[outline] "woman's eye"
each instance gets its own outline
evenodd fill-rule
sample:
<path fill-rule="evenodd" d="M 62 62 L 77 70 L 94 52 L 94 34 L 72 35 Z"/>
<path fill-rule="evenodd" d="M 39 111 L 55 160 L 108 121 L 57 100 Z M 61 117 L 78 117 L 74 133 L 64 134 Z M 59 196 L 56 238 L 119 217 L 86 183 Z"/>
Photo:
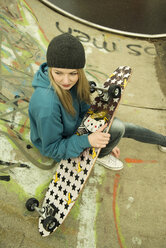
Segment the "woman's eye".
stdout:
<path fill-rule="evenodd" d="M 76 76 L 78 74 L 76 73 L 71 73 L 72 76 Z"/>
<path fill-rule="evenodd" d="M 60 75 L 62 74 L 59 72 L 55 72 L 55 74 Z"/>

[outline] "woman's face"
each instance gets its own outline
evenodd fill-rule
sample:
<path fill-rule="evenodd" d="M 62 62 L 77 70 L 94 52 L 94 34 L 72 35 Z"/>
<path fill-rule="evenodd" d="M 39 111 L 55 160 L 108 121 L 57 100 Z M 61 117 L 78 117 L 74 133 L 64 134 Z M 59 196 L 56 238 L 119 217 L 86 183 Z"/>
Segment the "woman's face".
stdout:
<path fill-rule="evenodd" d="M 60 86 L 61 88 L 65 90 L 69 90 L 77 83 L 79 78 L 78 75 L 78 71 L 75 69 L 52 68 L 51 70 L 52 76 L 56 84 Z"/>

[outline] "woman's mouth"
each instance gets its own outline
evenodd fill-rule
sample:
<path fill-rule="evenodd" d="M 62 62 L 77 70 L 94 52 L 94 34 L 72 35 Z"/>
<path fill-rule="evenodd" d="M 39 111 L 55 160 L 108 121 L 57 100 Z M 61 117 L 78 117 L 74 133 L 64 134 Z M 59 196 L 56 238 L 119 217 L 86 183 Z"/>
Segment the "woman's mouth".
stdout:
<path fill-rule="evenodd" d="M 70 84 L 67 84 L 62 86 L 65 88 L 71 87 L 70 86 Z"/>

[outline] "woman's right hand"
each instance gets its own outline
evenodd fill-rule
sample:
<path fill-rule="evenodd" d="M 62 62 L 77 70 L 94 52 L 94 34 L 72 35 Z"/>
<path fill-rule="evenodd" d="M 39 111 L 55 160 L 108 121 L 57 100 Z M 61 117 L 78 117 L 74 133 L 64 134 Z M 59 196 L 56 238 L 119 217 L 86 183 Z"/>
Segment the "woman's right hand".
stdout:
<path fill-rule="evenodd" d="M 104 130 L 107 126 L 107 124 L 105 124 L 105 125 L 101 127 L 95 132 L 89 135 L 88 138 L 89 142 L 92 147 L 98 148 L 102 148 L 106 147 L 106 146 L 109 142 L 110 138 L 110 134 L 109 133 L 105 133 L 103 132 Z"/>

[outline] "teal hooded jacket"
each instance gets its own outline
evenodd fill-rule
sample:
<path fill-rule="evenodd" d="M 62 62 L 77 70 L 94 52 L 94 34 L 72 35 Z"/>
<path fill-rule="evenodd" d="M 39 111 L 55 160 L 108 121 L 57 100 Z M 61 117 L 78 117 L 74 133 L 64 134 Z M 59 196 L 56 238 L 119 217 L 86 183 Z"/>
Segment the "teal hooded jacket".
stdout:
<path fill-rule="evenodd" d="M 88 135 L 83 135 L 79 136 L 75 134 L 75 133 L 81 122 L 85 114 L 90 107 L 87 103 L 82 102 L 77 98 L 76 85 L 71 88 L 70 91 L 73 101 L 73 105 L 76 111 L 76 115 L 74 117 L 69 114 L 64 108 L 59 99 L 59 98 L 50 83 L 48 75 L 48 67 L 46 63 L 43 63 L 38 70 L 35 75 L 32 84 L 34 91 L 30 100 L 29 106 L 30 128 L 30 137 L 32 142 L 40 151 L 42 155 L 52 158 L 58 162 L 63 159 L 78 157 L 83 150 L 87 148 L 91 147 L 88 139 Z"/>

